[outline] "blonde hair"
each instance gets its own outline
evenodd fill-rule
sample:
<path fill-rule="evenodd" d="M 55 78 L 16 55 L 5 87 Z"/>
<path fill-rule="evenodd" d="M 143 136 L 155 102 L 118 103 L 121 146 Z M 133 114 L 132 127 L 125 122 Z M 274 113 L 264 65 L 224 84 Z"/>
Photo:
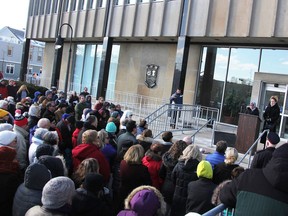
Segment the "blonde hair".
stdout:
<path fill-rule="evenodd" d="M 102 130 L 98 132 L 98 135 L 100 148 L 103 148 L 104 147 L 106 143 L 105 142 L 106 137 L 108 137 L 108 133 L 103 129 Z"/>
<path fill-rule="evenodd" d="M 142 163 L 142 159 L 144 156 L 144 148 L 139 144 L 135 144 L 137 145 L 132 145 L 127 151 L 125 154 L 123 159 L 129 164 L 140 164 Z"/>
<path fill-rule="evenodd" d="M 202 155 L 200 151 L 198 146 L 196 145 L 189 145 L 183 150 L 183 154 L 180 156 L 179 160 L 183 160 L 185 161 L 185 165 L 188 161 L 188 160 L 193 159 L 197 159 L 195 160 L 201 161 L 202 159 Z"/>
<path fill-rule="evenodd" d="M 22 92 L 24 90 L 26 90 L 28 94 L 29 94 L 29 93 L 28 89 L 26 85 L 21 85 L 18 90 L 17 93 L 18 94 Z"/>
<path fill-rule="evenodd" d="M 225 152 L 225 158 L 224 162 L 227 164 L 234 164 L 235 160 L 236 161 L 238 157 L 238 152 L 235 148 L 231 147 L 227 147 L 227 148 Z"/>
<path fill-rule="evenodd" d="M 276 104 L 278 101 L 278 96 L 271 96 L 270 98 L 270 102 L 272 99 L 275 100 Z"/>
<path fill-rule="evenodd" d="M 86 130 L 82 135 L 82 143 L 85 144 L 94 144 L 96 140 L 97 142 L 98 138 L 98 134 L 96 130 L 93 130 L 89 129 L 91 130 Z"/>

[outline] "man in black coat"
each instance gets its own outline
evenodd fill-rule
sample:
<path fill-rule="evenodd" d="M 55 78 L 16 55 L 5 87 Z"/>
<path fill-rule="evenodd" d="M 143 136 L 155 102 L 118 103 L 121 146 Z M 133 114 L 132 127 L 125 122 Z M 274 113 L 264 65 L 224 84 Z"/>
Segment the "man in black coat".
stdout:
<path fill-rule="evenodd" d="M 266 142 L 266 148 L 263 150 L 256 152 L 256 154 L 253 159 L 252 163 L 251 168 L 264 168 L 271 159 L 276 146 L 280 141 L 280 139 L 277 133 L 273 132 L 269 132 Z"/>

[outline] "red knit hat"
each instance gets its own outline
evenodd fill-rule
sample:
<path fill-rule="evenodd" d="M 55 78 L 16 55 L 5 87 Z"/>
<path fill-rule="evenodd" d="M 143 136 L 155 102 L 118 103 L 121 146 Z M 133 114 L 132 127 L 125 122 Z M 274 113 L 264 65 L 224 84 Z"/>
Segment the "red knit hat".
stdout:
<path fill-rule="evenodd" d="M 21 127 L 28 124 L 28 119 L 21 114 L 21 110 L 19 109 L 18 108 L 15 112 L 15 115 L 14 124 L 20 127 Z"/>

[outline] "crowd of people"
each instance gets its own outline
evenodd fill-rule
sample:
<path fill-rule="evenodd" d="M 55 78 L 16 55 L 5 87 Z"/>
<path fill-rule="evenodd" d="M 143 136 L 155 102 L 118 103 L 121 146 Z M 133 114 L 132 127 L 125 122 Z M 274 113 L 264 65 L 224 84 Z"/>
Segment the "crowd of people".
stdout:
<path fill-rule="evenodd" d="M 256 154 L 253 164 L 257 171 L 247 171 L 235 163 L 239 153 L 222 140 L 216 144 L 216 151 L 205 158 L 197 145 L 193 144 L 190 135 L 180 140 L 174 140 L 172 131 L 164 131 L 159 139 L 154 139 L 146 121 L 142 119 L 137 123 L 134 119 L 132 110 L 121 110 L 121 104 L 115 105 L 104 100 L 104 97 L 99 97 L 95 105 L 91 101 L 91 96 L 86 88 L 78 96 L 75 91 L 67 100 L 65 94 L 54 87 L 43 93 L 36 91 L 33 98 L 29 98 L 26 86 L 14 90 L 14 94 L 7 93 L 0 102 L 0 187 L 1 191 L 0 204 L 0 215 L 14 216 L 83 215 L 117 215 L 122 216 L 137 215 L 150 216 L 161 215 L 180 216 L 190 212 L 204 213 L 222 202 L 228 206 L 243 214 L 245 205 L 255 202 L 250 192 L 258 194 L 257 199 L 262 196 L 273 200 L 273 206 L 277 207 L 277 215 L 281 215 L 279 206 L 283 203 L 285 214 L 288 197 L 286 184 L 287 176 L 288 150 L 286 145 L 279 150 L 274 148 L 280 140 L 276 133 L 270 132 L 267 137 L 266 149 Z M 251 182 L 256 180 L 263 190 L 259 191 Z M 261 212 L 267 211 L 267 205 L 261 208 Z M 243 200 L 246 196 L 250 200 Z"/>

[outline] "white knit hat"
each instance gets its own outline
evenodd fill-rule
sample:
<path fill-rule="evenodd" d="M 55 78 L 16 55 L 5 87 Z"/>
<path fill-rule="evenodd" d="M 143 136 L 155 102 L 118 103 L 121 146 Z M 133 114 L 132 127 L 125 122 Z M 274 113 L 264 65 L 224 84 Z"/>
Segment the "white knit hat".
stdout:
<path fill-rule="evenodd" d="M 11 131 L 5 130 L 6 131 L 1 131 L 0 134 L 0 146 L 6 146 L 10 144 L 17 137 L 16 133 Z"/>
<path fill-rule="evenodd" d="M 13 127 L 11 124 L 7 123 L 1 123 L 0 126 L 0 131 L 6 131 L 4 130 L 12 131 Z"/>
<path fill-rule="evenodd" d="M 62 177 L 56 177 L 47 182 L 44 187 L 42 192 L 42 196 L 41 200 L 44 207 L 48 209 L 57 209 L 65 205 L 66 204 L 71 204 L 72 196 L 75 192 L 75 188 L 74 183 L 70 178 L 61 176 Z"/>

